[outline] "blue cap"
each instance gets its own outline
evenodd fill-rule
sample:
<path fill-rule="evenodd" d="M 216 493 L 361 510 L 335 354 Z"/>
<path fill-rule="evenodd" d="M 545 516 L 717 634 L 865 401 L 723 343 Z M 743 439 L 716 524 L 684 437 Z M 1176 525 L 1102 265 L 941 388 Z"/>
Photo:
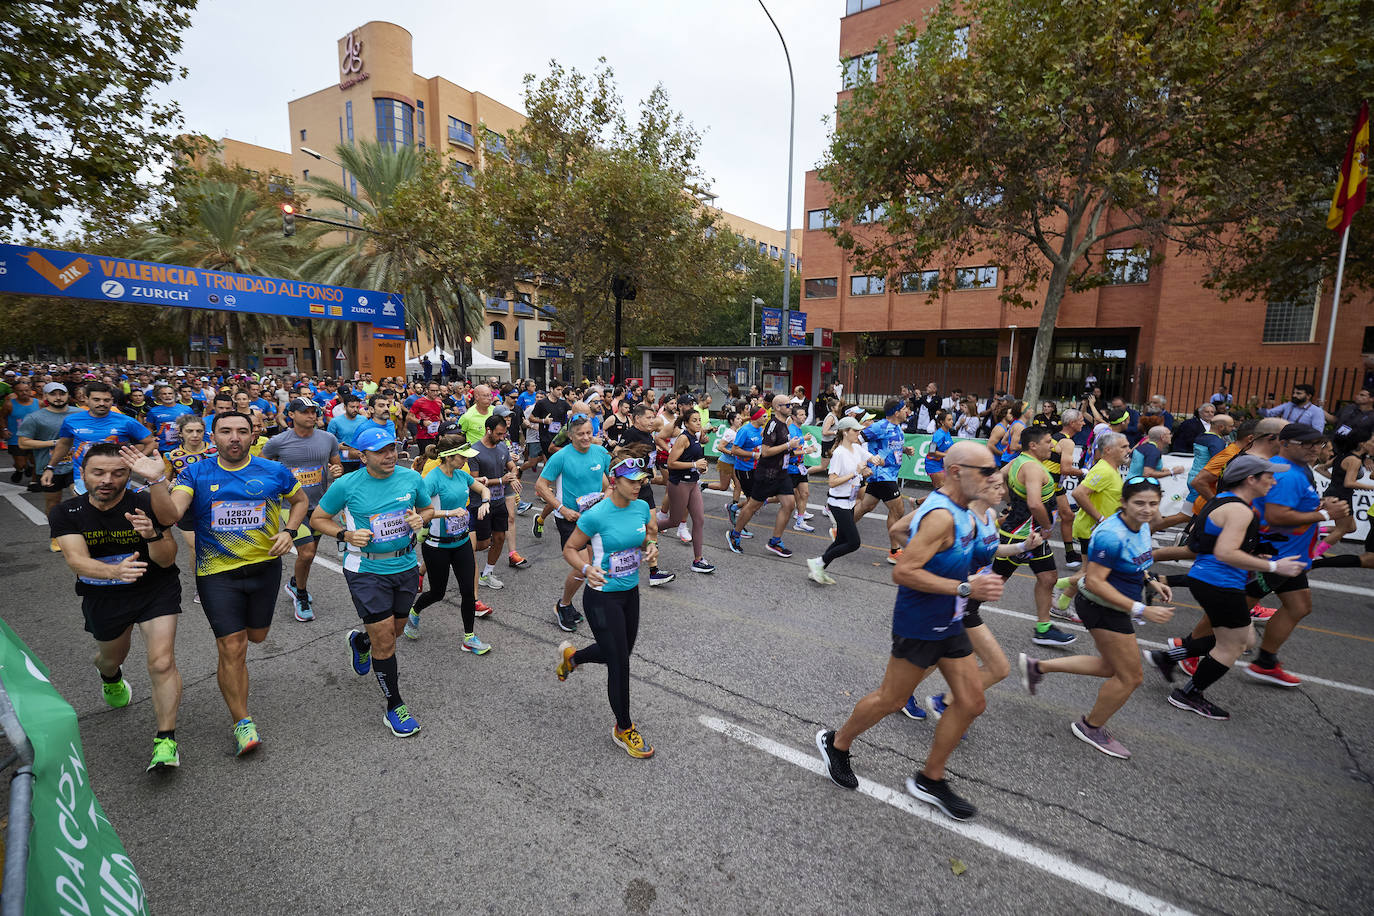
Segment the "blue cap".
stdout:
<path fill-rule="evenodd" d="M 375 425 L 358 431 L 350 446 L 360 451 L 378 451 L 389 445 L 396 443 L 397 439 L 393 431 Z"/>

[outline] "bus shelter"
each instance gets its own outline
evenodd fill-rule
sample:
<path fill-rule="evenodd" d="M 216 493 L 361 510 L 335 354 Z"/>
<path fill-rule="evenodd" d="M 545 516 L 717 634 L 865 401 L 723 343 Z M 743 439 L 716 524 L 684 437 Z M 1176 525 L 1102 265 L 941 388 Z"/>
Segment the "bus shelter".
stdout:
<path fill-rule="evenodd" d="M 764 392 L 789 393 L 800 384 L 808 397 L 815 397 L 823 385 L 837 378 L 838 350 L 833 347 L 805 346 L 740 346 L 674 347 L 640 347 L 642 370 L 641 379 L 645 387 L 658 391 L 676 389 L 684 385 L 694 391 L 709 392 L 717 403 L 728 397 L 732 386 L 744 395 L 752 385 L 758 385 Z"/>

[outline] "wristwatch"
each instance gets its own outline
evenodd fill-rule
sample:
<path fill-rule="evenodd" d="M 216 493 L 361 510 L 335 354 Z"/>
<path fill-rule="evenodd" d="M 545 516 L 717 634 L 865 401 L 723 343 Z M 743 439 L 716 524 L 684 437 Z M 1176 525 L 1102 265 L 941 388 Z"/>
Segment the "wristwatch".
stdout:
<path fill-rule="evenodd" d="M 335 537 L 340 547 L 344 547 L 346 544 L 346 539 L 347 529 L 342 529 Z"/>
<path fill-rule="evenodd" d="M 957 588 L 957 593 L 958 597 L 967 599 L 971 596 L 972 586 L 967 580 L 959 584 Z"/>

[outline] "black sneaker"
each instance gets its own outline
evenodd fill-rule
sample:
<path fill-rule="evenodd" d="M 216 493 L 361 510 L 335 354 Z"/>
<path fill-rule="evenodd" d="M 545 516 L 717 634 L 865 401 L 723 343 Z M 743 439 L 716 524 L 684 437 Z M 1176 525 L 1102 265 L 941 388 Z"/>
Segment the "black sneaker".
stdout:
<path fill-rule="evenodd" d="M 834 730 L 820 730 L 816 735 L 816 745 L 820 753 L 828 777 L 838 786 L 848 789 L 857 789 L 858 781 L 850 766 L 850 752 L 836 749 L 833 744 Z"/>
<path fill-rule="evenodd" d="M 1081 555 L 1076 551 L 1070 550 L 1066 550 L 1065 555 L 1065 566 L 1069 569 L 1077 569 L 1081 567 Z"/>
<path fill-rule="evenodd" d="M 1185 691 L 1176 687 L 1167 698 L 1169 703 L 1177 708 L 1192 711 L 1205 718 L 1218 721 L 1227 721 L 1230 717 L 1228 712 L 1207 700 L 1199 691 Z"/>
<path fill-rule="evenodd" d="M 1178 664 L 1163 651 L 1142 649 L 1142 655 L 1147 663 L 1155 667 L 1168 682 L 1172 683 L 1178 670 Z"/>
<path fill-rule="evenodd" d="M 972 818 L 978 813 L 975 806 L 955 793 L 950 789 L 946 780 L 932 780 L 920 772 L 906 779 L 906 785 L 908 792 L 915 797 L 938 807 L 947 815 L 956 820 L 967 820 Z"/>
<path fill-rule="evenodd" d="M 572 605 L 564 606 L 560 604 L 556 604 L 556 620 L 559 628 L 566 632 L 575 632 L 577 628 L 577 623 L 580 616 Z"/>

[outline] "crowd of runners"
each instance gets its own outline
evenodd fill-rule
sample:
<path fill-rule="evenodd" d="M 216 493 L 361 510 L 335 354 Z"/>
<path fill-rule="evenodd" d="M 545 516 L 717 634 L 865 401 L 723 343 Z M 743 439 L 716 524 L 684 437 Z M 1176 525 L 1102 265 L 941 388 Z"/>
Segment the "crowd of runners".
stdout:
<path fill-rule="evenodd" d="M 144 637 L 156 728 L 151 769 L 180 765 L 175 731 L 181 688 L 174 647 L 183 598 L 177 560 L 183 545 L 195 572 L 192 601 L 206 616 L 218 650 L 218 679 L 239 756 L 263 743 L 251 712 L 246 650 L 267 637 L 282 592 L 302 625 L 316 619 L 310 572 L 323 542 L 336 552 L 359 620 L 340 649 L 357 675 L 377 677 L 385 729 L 404 739 L 422 728 L 402 696 L 397 644 L 422 637 L 424 614 L 446 599 L 459 607 L 464 653 L 489 654 L 475 621 L 493 613 L 505 575 L 532 575 L 547 584 L 549 623 L 568 635 L 589 629 L 591 642 L 551 644 L 551 671 L 561 682 L 589 663 L 605 668 L 614 743 L 635 759 L 654 754 L 631 713 L 629 672 L 641 617 L 641 586 L 667 587 L 683 572 L 712 574 L 706 544 L 747 556 L 758 525 L 764 550 L 789 559 L 788 531 L 829 530 L 829 547 L 797 566 L 826 601 L 836 563 L 864 546 L 857 522 L 882 505 L 885 549 L 896 588 L 887 671 L 838 728 L 814 736 L 827 773 L 839 787 L 858 787 L 849 756 L 854 740 L 890 713 L 938 720 L 926 762 L 906 783 L 910 793 L 961 820 L 977 811 L 946 782 L 945 766 L 994 685 L 1013 672 L 1032 694 L 1070 673 L 1102 680 L 1096 700 L 1067 730 L 1105 755 L 1131 756 L 1107 725 L 1151 671 L 1172 685 L 1167 703 L 1211 720 L 1225 720 L 1223 677 L 1252 649 L 1242 673 L 1272 686 L 1297 686 L 1278 654 L 1313 605 L 1308 572 L 1326 567 L 1374 567 L 1374 535 L 1358 553 L 1328 551 L 1355 528 L 1355 492 L 1374 488 L 1374 400 L 1366 390 L 1331 415 L 1300 384 L 1284 405 L 1241 405 L 1223 388 L 1181 421 L 1156 397 L 1142 411 L 1090 389 L 1076 404 L 1041 403 L 904 389 L 872 410 L 845 402 L 834 389 L 778 395 L 733 391 L 721 398 L 614 385 L 387 378 L 316 379 L 302 376 L 18 365 L 7 370 L 0 388 L 15 483 L 45 494 L 52 543 L 74 575 L 106 703 L 126 707 L 133 693 L 123 670 L 135 625 Z M 1022 568 L 1034 578 L 1033 644 L 1054 654 L 1010 660 L 979 613 Z M 1197 626 L 1168 640 L 1168 649 L 1141 652 L 1136 624 L 1171 625 L 1176 592 L 1187 589 L 1205 614 Z M 517 538 L 543 539 L 551 516 L 564 565 L 534 569 L 517 548 Z M 1161 516 L 1162 477 L 1186 474 L 1189 495 L 1177 512 Z M 725 496 L 730 523 L 709 531 L 702 497 L 708 491 Z M 931 489 L 912 489 L 901 468 L 920 461 Z M 1055 619 L 1085 628 L 1097 653 L 1074 653 L 1077 636 Z M 945 687 L 921 696 L 921 683 L 937 669 Z M 659 551 L 664 532 L 691 552 Z M 1187 561 L 1184 572 L 1158 574 L 1163 561 Z M 906 437 L 930 436 L 920 456 Z"/>

